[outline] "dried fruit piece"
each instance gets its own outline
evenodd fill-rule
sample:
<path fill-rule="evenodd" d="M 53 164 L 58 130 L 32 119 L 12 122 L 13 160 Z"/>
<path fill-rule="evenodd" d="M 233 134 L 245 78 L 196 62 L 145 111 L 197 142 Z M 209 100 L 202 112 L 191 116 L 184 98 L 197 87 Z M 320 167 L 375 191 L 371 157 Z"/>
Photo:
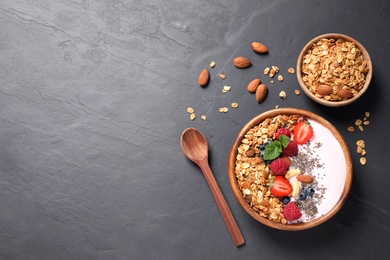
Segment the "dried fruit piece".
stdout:
<path fill-rule="evenodd" d="M 251 45 L 253 50 L 258 53 L 263 54 L 268 52 L 268 48 L 263 44 L 259 42 L 252 42 L 252 44 Z"/>
<path fill-rule="evenodd" d="M 243 69 L 243 68 L 247 68 L 251 66 L 252 64 L 252 63 L 248 58 L 240 56 L 239 56 L 235 58 L 234 57 L 233 63 L 235 67 Z"/>
<path fill-rule="evenodd" d="M 262 81 L 258 78 L 253 80 L 248 84 L 247 89 L 250 93 L 255 93 L 257 89 L 258 85 L 259 86 L 261 82 Z"/>
<path fill-rule="evenodd" d="M 260 84 L 257 88 L 256 93 L 256 99 L 258 103 L 264 102 L 263 101 L 267 95 L 268 91 L 268 87 L 264 84 Z"/>
<path fill-rule="evenodd" d="M 208 84 L 210 76 L 209 72 L 207 68 L 206 68 L 204 69 L 203 69 L 199 75 L 198 80 L 198 84 L 203 87 L 204 87 Z"/>

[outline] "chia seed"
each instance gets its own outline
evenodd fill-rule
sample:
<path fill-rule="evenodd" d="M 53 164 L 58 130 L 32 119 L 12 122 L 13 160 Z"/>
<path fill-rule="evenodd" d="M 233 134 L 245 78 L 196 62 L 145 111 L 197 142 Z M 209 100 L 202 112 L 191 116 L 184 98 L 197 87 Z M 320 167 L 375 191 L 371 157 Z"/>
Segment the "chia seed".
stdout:
<path fill-rule="evenodd" d="M 318 154 L 317 155 L 316 150 L 322 146 L 322 143 L 318 142 L 310 149 L 310 141 L 300 148 L 298 154 L 290 159 L 292 159 L 291 168 L 296 168 L 301 170 L 301 174 L 307 174 L 313 176 L 314 180 L 311 184 L 302 184 L 302 190 L 306 190 L 306 188 L 310 186 L 316 191 L 312 197 L 308 196 L 305 200 L 296 200 L 295 202 L 298 207 L 305 216 L 306 221 L 314 219 L 318 211 L 317 205 L 321 205 L 326 193 L 327 188 L 319 184 L 318 180 L 323 178 L 316 170 L 324 168 L 324 165 L 321 161 Z"/>

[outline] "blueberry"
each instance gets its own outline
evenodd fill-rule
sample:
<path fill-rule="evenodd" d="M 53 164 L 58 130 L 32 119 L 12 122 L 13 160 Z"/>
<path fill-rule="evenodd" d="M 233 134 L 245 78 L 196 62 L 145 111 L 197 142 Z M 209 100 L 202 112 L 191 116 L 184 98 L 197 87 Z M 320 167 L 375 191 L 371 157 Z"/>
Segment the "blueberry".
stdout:
<path fill-rule="evenodd" d="M 287 204 L 290 202 L 291 198 L 289 196 L 285 196 L 281 198 L 282 203 L 286 205 Z"/>
<path fill-rule="evenodd" d="M 306 200 L 307 197 L 306 192 L 302 191 L 303 192 L 300 192 L 298 196 L 299 200 L 303 200 L 301 201 Z"/>
<path fill-rule="evenodd" d="M 314 195 L 315 191 L 310 185 L 309 187 L 307 187 L 305 191 L 306 195 L 312 197 Z"/>

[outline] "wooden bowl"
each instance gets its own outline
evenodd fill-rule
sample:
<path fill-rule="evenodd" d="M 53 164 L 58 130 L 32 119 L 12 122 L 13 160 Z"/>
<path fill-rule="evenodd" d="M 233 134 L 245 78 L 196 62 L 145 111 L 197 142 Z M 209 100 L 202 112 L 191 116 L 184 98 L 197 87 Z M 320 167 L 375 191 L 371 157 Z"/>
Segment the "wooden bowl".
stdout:
<path fill-rule="evenodd" d="M 239 203 L 248 214 L 258 221 L 270 227 L 281 230 L 295 231 L 308 229 L 319 225 L 333 217 L 340 209 L 343 205 L 350 191 L 352 180 L 352 162 L 350 153 L 347 144 L 339 132 L 333 125 L 323 118 L 311 112 L 305 110 L 294 108 L 280 108 L 265 112 L 255 117 L 244 126 L 235 139 L 230 151 L 228 163 L 228 169 L 229 179 L 234 193 Z M 291 223 L 284 224 L 275 222 L 267 218 L 262 216 L 250 206 L 250 205 L 245 199 L 240 189 L 235 171 L 236 165 L 236 160 L 238 153 L 238 149 L 248 131 L 268 118 L 277 116 L 280 115 L 298 115 L 307 119 L 312 123 L 314 131 L 314 136 L 310 142 L 322 142 L 321 159 L 324 163 L 324 171 L 321 176 L 323 176 L 323 185 L 327 188 L 323 202 L 324 212 L 319 212 L 315 218 L 310 220 L 305 220 L 300 223 Z"/>
<path fill-rule="evenodd" d="M 298 58 L 296 72 L 297 78 L 300 85 L 303 91 L 313 100 L 323 105 L 333 107 L 345 106 L 354 102 L 358 99 L 365 93 L 369 86 L 372 78 L 373 70 L 372 62 L 369 54 L 362 44 L 361 44 L 356 40 L 346 35 L 335 33 L 330 33 L 328 34 L 324 34 L 317 37 L 308 42 L 302 50 Z M 310 48 L 320 40 L 325 38 L 328 39 L 343 39 L 347 41 L 355 43 L 356 47 L 361 51 L 364 59 L 367 63 L 368 72 L 367 72 L 364 85 L 353 97 L 346 99 L 335 101 L 326 100 L 323 96 L 319 96 L 310 91 L 306 85 L 303 79 L 302 64 L 303 66 L 304 58 Z"/>

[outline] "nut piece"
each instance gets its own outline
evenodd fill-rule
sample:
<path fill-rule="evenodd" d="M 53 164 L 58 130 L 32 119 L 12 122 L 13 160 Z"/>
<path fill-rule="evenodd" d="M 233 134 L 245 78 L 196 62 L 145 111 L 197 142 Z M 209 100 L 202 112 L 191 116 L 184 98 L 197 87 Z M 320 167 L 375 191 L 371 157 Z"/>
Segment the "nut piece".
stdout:
<path fill-rule="evenodd" d="M 198 84 L 203 87 L 204 87 L 208 84 L 210 76 L 208 69 L 204 68 L 206 69 L 203 69 L 199 75 L 198 80 Z"/>
<path fill-rule="evenodd" d="M 292 183 L 292 189 L 293 187 L 292 196 L 293 198 L 297 198 L 301 190 L 301 186 L 299 181 L 296 181 Z"/>
<path fill-rule="evenodd" d="M 237 56 L 239 57 L 234 58 L 233 63 L 235 67 L 243 69 L 243 68 L 247 68 L 251 66 L 252 64 L 252 62 L 247 58 L 241 56 Z"/>
<path fill-rule="evenodd" d="M 251 45 L 253 50 L 258 53 L 263 54 L 268 52 L 268 48 L 263 44 L 259 42 L 252 42 L 252 44 Z"/>
<path fill-rule="evenodd" d="M 353 97 L 353 93 L 350 91 L 346 89 L 340 89 L 337 93 L 337 95 L 343 99 L 348 99 L 352 97 Z"/>
<path fill-rule="evenodd" d="M 253 80 L 248 84 L 247 89 L 250 93 L 255 93 L 257 88 L 258 88 L 259 84 L 260 86 L 261 80 L 259 79 L 255 79 Z"/>
<path fill-rule="evenodd" d="M 297 175 L 297 180 L 303 183 L 308 183 L 306 184 L 312 183 L 314 179 L 313 178 L 311 175 L 299 175 L 298 177 Z"/>
<path fill-rule="evenodd" d="M 256 99 L 258 103 L 264 102 L 263 101 L 267 95 L 268 91 L 268 87 L 264 84 L 260 84 L 257 88 L 256 93 Z"/>
<path fill-rule="evenodd" d="M 321 95 L 322 96 L 328 95 L 332 93 L 333 89 L 331 86 L 324 84 L 322 84 L 317 87 L 317 94 Z"/>

